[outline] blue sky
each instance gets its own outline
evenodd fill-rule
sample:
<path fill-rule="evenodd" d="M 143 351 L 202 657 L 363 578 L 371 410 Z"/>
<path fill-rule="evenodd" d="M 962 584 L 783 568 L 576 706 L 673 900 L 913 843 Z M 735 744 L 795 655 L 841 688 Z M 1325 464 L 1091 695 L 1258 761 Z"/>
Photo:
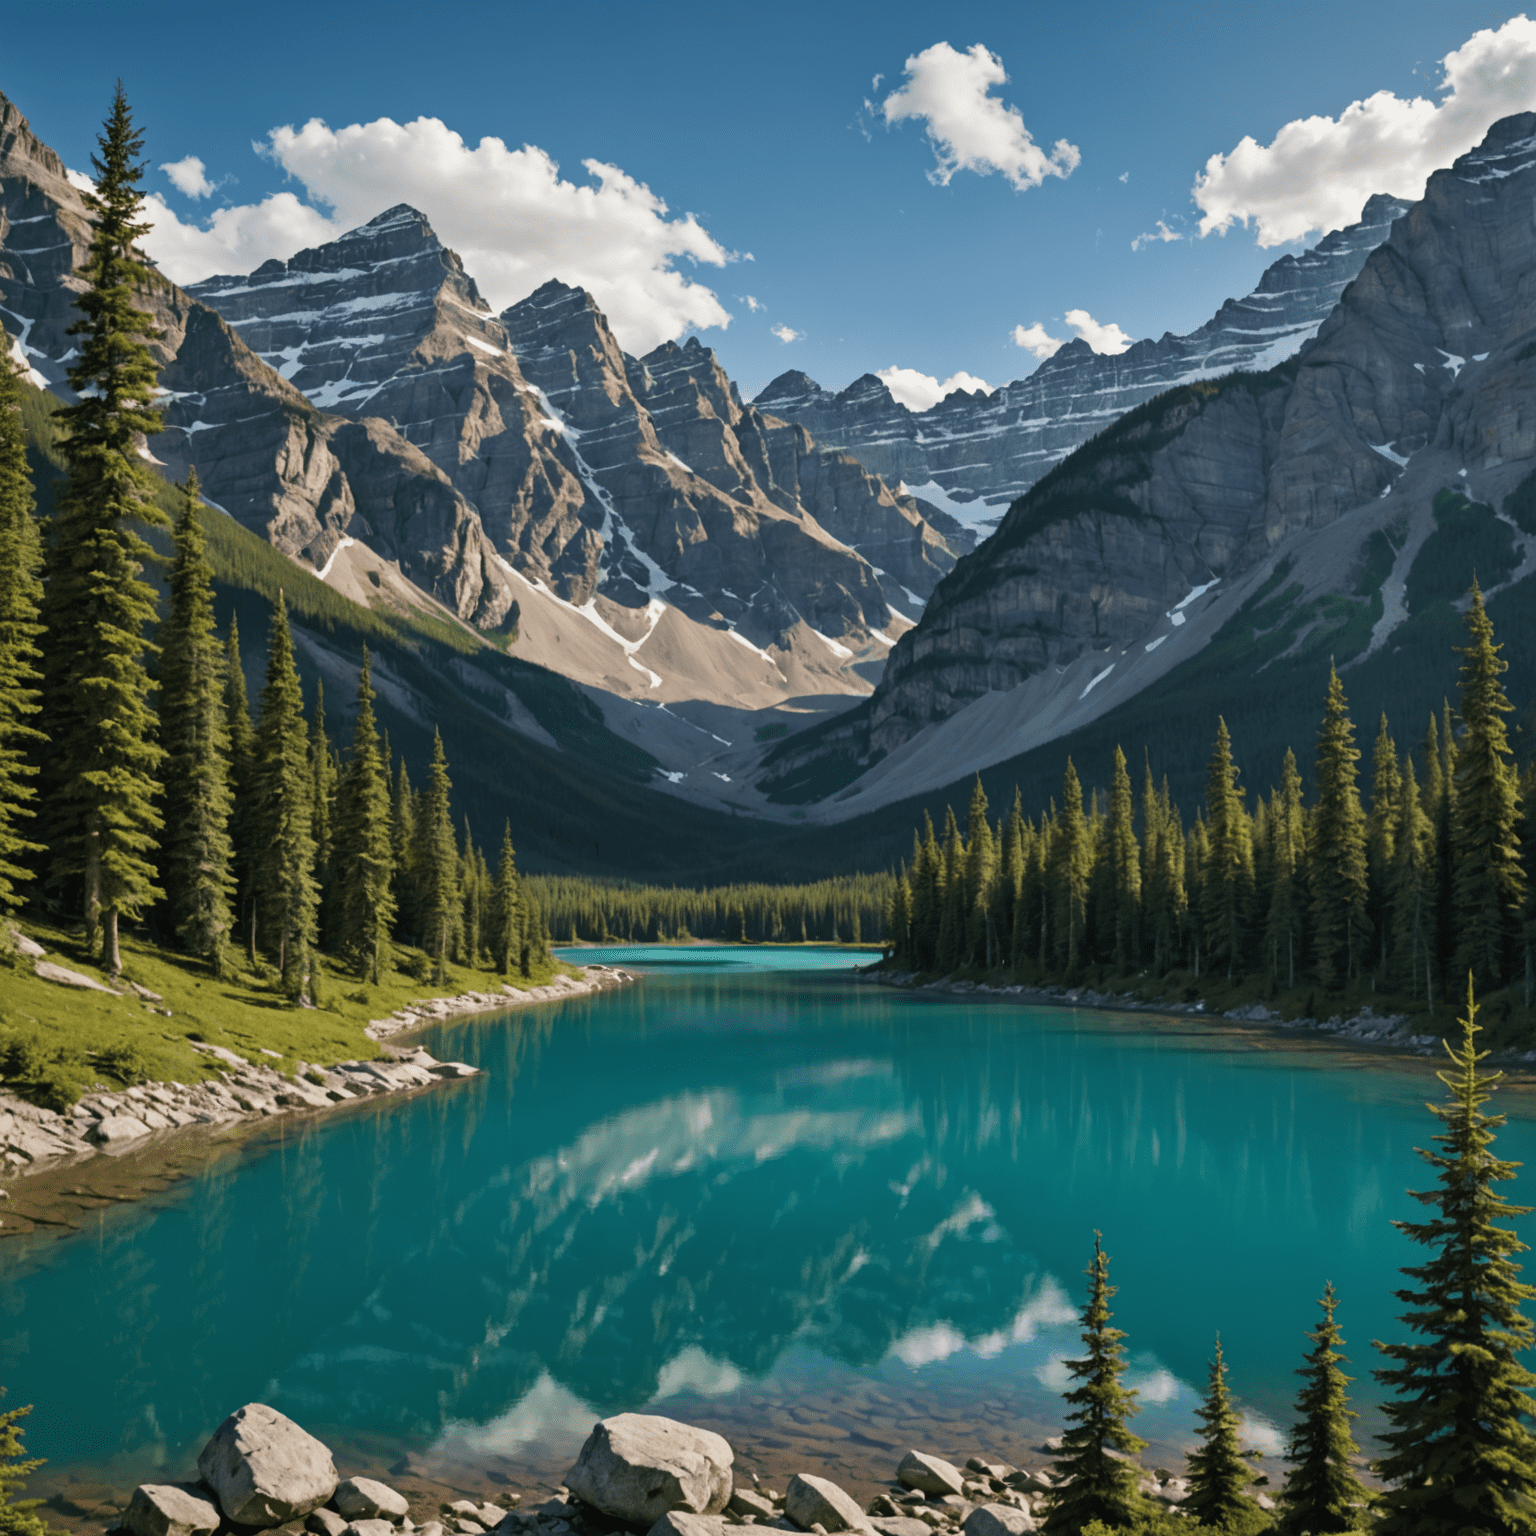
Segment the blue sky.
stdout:
<path fill-rule="evenodd" d="M 1069 313 L 1132 337 L 1193 328 L 1298 241 L 1288 234 L 1397 176 L 1412 182 L 1506 111 L 1536 105 L 1536 30 L 1505 6 L 1454 0 L 1266 5 L 1240 3 L 692 6 L 278 4 L 30 4 L 7 11 L 0 86 L 73 168 L 82 168 L 119 74 L 146 135 L 147 188 L 163 198 L 162 263 L 183 281 L 283 254 L 405 197 L 423 207 L 499 306 L 555 275 L 598 291 L 631 351 L 695 327 L 748 395 L 791 366 L 837 388 L 864 372 L 897 367 L 942 380 L 964 372 L 997 386 L 1037 366 L 1014 333 L 1069 339 Z M 1229 156 L 1249 136 L 1258 152 L 1221 167 L 1199 208 L 1190 193 L 1211 155 Z M 1463 50 L 1455 90 L 1440 90 L 1452 51 Z M 610 167 L 602 193 L 586 168 L 588 160 Z M 1224 213 L 1234 220 L 1225 234 L 1197 232 Z"/>

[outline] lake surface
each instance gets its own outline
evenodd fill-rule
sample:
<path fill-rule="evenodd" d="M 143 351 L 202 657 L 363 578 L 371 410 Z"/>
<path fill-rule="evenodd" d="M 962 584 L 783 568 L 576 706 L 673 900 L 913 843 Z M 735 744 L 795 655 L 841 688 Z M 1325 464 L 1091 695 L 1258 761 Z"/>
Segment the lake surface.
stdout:
<path fill-rule="evenodd" d="M 109 1213 L 97 1232 L 0 1248 L 0 1377 L 12 1404 L 33 1402 L 27 1450 L 52 1459 L 49 1474 L 134 1482 L 156 1468 L 181 1476 L 218 1420 L 250 1399 L 272 1403 L 367 1467 L 472 1465 L 518 1485 L 557 1481 L 596 1416 L 646 1407 L 723 1430 L 745 1463 L 780 1478 L 804 1466 L 866 1490 L 888 1476 L 905 1445 L 1018 1459 L 1060 1423 L 1061 1361 L 1078 1350 L 1075 1316 L 1095 1229 L 1102 1230 L 1144 1409 L 1136 1426 L 1165 1462 L 1185 1440 L 1218 1329 L 1256 1442 L 1277 1449 L 1322 1284 L 1334 1281 L 1369 1430 L 1371 1338 L 1401 1338 L 1390 1293 L 1413 1249 L 1389 1224 L 1415 1212 L 1403 1189 L 1427 1183 L 1414 1149 L 1433 1134 L 1428 1073 L 1326 1049 L 1299 1052 L 1192 1021 L 915 996 L 853 982 L 846 951 L 704 948 L 585 950 L 578 957 L 641 968 L 641 984 L 587 999 L 443 1026 L 424 1039 L 434 1053 L 475 1062 L 485 1075 L 410 1098 L 274 1127 L 270 1138 L 150 1201 Z M 1507 1094 L 1503 1154 L 1530 1160 L 1536 1133 L 1520 1095 Z"/>

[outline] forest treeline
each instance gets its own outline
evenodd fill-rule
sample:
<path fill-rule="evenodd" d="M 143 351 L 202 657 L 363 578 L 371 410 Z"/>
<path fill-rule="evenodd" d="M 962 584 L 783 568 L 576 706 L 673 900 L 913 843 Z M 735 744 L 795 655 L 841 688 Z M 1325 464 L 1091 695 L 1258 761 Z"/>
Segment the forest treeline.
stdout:
<path fill-rule="evenodd" d="M 879 943 L 884 933 L 894 880 L 889 873 L 841 877 L 802 885 L 743 884 L 701 889 L 616 884 L 582 877 L 528 875 L 526 886 L 547 917 L 549 929 L 557 940 L 651 943 L 696 939 L 754 943 Z"/>
<path fill-rule="evenodd" d="M 1026 816 L 1018 795 L 1007 815 L 994 822 L 978 778 L 963 830 L 950 808 L 940 833 L 926 817 L 892 887 L 887 923 L 892 964 L 903 970 L 947 974 L 966 969 L 1009 972 L 1024 982 L 1077 984 L 1088 978 L 1184 972 L 1193 978 L 1262 978 L 1274 991 L 1307 982 L 1328 990 L 1377 985 L 1433 1006 L 1470 973 L 1484 992 L 1517 984 L 1531 1003 L 1536 819 L 1526 815 L 1536 782 L 1517 771 L 1504 719 L 1512 710 L 1501 679 L 1506 666 L 1475 582 L 1465 619 L 1458 705 L 1429 718 L 1421 742 L 1401 752 L 1383 715 L 1371 755 L 1368 797 L 1361 794 L 1361 754 L 1338 672 L 1330 674 L 1307 800 L 1295 751 L 1286 752 L 1279 785 L 1249 800 L 1223 719 L 1217 722 L 1203 802 L 1189 825 L 1148 759 L 1139 766 L 1139 794 L 1124 752 L 1116 748 L 1109 794 L 1087 800 L 1069 758 L 1060 797 L 1036 817 Z"/>
<path fill-rule="evenodd" d="M 418 793 L 377 729 L 367 651 L 359 676 L 355 729 L 344 757 L 327 737 L 322 694 L 306 716 L 283 596 L 273 604 L 265 685 L 251 712 L 235 626 L 219 636 L 196 475 L 191 472 L 170 518 L 155 502 L 159 485 L 139 450 L 161 427 L 151 319 L 132 302 L 149 278 L 138 256 L 141 141 L 120 88 L 93 159 L 95 190 L 84 194 L 93 226 L 69 382 L 78 402 L 57 412 L 68 479 L 41 527 L 26 452 L 19 373 L 8 361 L 0 369 L 0 914 L 33 899 L 80 913 L 89 946 L 112 974 L 120 971 L 119 921 L 150 917 L 223 976 L 241 949 L 252 968 L 273 967 L 288 998 L 315 1002 L 323 947 L 374 984 L 390 969 L 394 944 L 420 945 L 439 981 L 449 960 L 523 972 L 548 960 L 545 919 L 523 889 L 508 826 L 492 867 L 483 850 L 455 827 L 448 764 L 438 736 L 426 783 Z M 154 558 L 141 530 L 172 523 L 166 604 L 142 576 Z"/>

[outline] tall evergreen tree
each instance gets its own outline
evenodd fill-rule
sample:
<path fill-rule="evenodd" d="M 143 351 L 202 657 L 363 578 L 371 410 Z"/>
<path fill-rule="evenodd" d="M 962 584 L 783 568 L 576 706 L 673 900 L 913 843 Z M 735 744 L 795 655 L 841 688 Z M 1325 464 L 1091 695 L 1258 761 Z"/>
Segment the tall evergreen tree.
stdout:
<path fill-rule="evenodd" d="M 199 518 L 200 498 L 195 470 L 190 470 L 173 527 L 174 555 L 169 575 L 169 612 L 161 634 L 162 656 L 160 702 L 161 733 L 166 755 L 166 886 L 175 930 L 188 952 L 207 959 L 217 976 L 226 974 L 232 926 L 231 899 L 234 883 L 230 834 L 229 737 L 225 716 L 224 656 L 215 629 L 211 570 Z"/>
<path fill-rule="evenodd" d="M 1496 1158 L 1490 1149 L 1505 1119 L 1483 1109 L 1504 1074 L 1479 1070 L 1488 1053 L 1477 1049 L 1476 1007 L 1470 978 L 1460 1048 L 1445 1042 L 1451 1068 L 1438 1074 L 1450 1092 L 1446 1105 L 1429 1107 L 1445 1126 L 1434 1138 L 1443 1150 L 1419 1152 L 1437 1173 L 1437 1189 L 1410 1193 L 1433 1212 L 1428 1221 L 1393 1223 L 1432 1253 L 1425 1263 L 1403 1269 L 1415 1286 L 1396 1293 L 1408 1308 L 1401 1318 L 1417 1341 L 1377 1346 L 1393 1364 L 1375 1374 L 1397 1394 L 1383 1406 L 1392 1428 L 1382 1439 L 1389 1449 L 1377 1468 L 1388 1484 L 1380 1536 L 1437 1536 L 1445 1531 L 1507 1536 L 1536 1531 L 1536 1440 L 1528 1426 L 1536 1407 L 1531 1394 L 1536 1378 L 1516 1358 L 1536 1339 L 1522 1308 L 1536 1290 L 1520 1282 L 1514 1255 L 1526 1249 L 1504 1222 L 1532 1209 L 1509 1204 L 1493 1185 L 1512 1178 L 1518 1165 Z"/>
<path fill-rule="evenodd" d="M 1272 798 L 1270 822 L 1271 860 L 1271 882 L 1267 930 L 1273 976 L 1289 987 L 1294 986 L 1297 962 L 1303 958 L 1306 851 L 1306 819 L 1302 799 L 1302 784 L 1294 753 L 1289 747 L 1283 761 L 1280 787 Z"/>
<path fill-rule="evenodd" d="M 312 825 L 313 799 L 307 728 L 284 600 L 280 594 L 273 611 L 266 678 L 256 734 L 252 816 L 255 834 L 255 892 L 262 943 L 275 958 L 286 995 L 297 1001 L 309 994 L 318 905 Z"/>
<path fill-rule="evenodd" d="M 224 700 L 232 807 L 229 825 L 235 890 L 236 929 L 243 935 L 251 965 L 256 963 L 256 949 L 252 804 L 253 800 L 255 733 L 251 720 L 236 617 L 232 616 L 224 657 Z"/>
<path fill-rule="evenodd" d="M 1366 829 L 1357 786 L 1359 750 L 1353 745 L 1354 729 L 1337 671 L 1331 668 L 1324 718 L 1319 731 L 1316 765 L 1317 802 L 1311 847 L 1312 941 L 1319 977 L 1325 987 L 1335 987 L 1358 974 L 1370 938 Z"/>
<path fill-rule="evenodd" d="M 378 733 L 373 706 L 370 657 L 365 646 L 361 666 L 351 753 L 338 788 L 334 848 L 337 936 L 340 949 L 364 980 L 378 986 L 389 971 L 392 956 L 391 939 L 396 908 L 392 886 L 394 865 L 388 768 Z"/>
<path fill-rule="evenodd" d="M 1137 1456 L 1147 1444 L 1128 1429 L 1128 1421 L 1138 1410 L 1135 1391 L 1124 1386 L 1125 1356 L 1123 1331 L 1112 1326 L 1109 1302 L 1117 1290 L 1108 1284 L 1108 1261 L 1096 1232 L 1093 1258 L 1087 1270 L 1089 1293 L 1081 1318 L 1085 1357 L 1065 1363 L 1077 1384 L 1063 1396 L 1071 1408 L 1059 1458 L 1053 1465 L 1060 1478 L 1052 1492 L 1044 1527 L 1047 1536 L 1074 1536 L 1094 1519 L 1113 1529 L 1130 1527 L 1148 1512 L 1139 1490 L 1140 1469 L 1129 1458 Z"/>
<path fill-rule="evenodd" d="M 990 931 L 988 899 L 997 878 L 998 850 L 997 841 L 988 819 L 988 801 L 978 773 L 973 788 L 969 807 L 964 867 L 965 929 L 963 949 L 966 962 L 990 967 L 992 963 L 992 936 Z"/>
<path fill-rule="evenodd" d="M 1342 1335 L 1335 1320 L 1336 1296 L 1329 1283 L 1320 1302 L 1323 1316 L 1317 1329 L 1306 1334 L 1313 1346 L 1299 1372 L 1305 1384 L 1297 1399 L 1296 1418 L 1286 1458 L 1292 1466 L 1280 1498 L 1279 1536 L 1332 1536 L 1357 1530 L 1374 1498 L 1353 1469 L 1358 1450 L 1350 1424 L 1357 1416 L 1348 1406 L 1347 1388 L 1352 1378 L 1343 1373 Z"/>
<path fill-rule="evenodd" d="M 335 802 L 339 781 L 336 759 L 327 731 L 323 679 L 317 677 L 312 730 L 310 736 L 310 763 L 312 790 L 312 831 L 316 847 L 316 879 L 321 895 L 322 908 L 331 901 L 333 887 L 333 871 Z"/>
<path fill-rule="evenodd" d="M 1259 1507 L 1246 1490 L 1256 1477 L 1244 1456 L 1239 1436 L 1241 1420 L 1232 1405 L 1226 1379 L 1227 1371 L 1219 1338 L 1211 1365 L 1207 1393 L 1195 1416 L 1201 1421 L 1200 1447 L 1189 1455 L 1189 1493 L 1181 1508 L 1201 1525 L 1224 1531 L 1240 1528 L 1259 1513 Z"/>
<path fill-rule="evenodd" d="M 1125 757 L 1118 744 L 1115 749 L 1110 801 L 1108 843 L 1113 895 L 1113 962 L 1120 974 L 1126 974 L 1140 962 L 1142 890 L 1140 855 L 1134 828 L 1134 800 Z"/>
<path fill-rule="evenodd" d="M 14 1496 L 23 1488 L 27 1477 L 44 1465 L 43 1459 L 25 1457 L 20 1421 L 33 1411 L 30 1405 L 0 1412 L 0 1536 L 49 1536 L 50 1529 L 34 1512 L 43 1505 L 42 1499 L 19 1499 Z M 4 1397 L 4 1388 L 0 1386 L 0 1398 Z"/>
<path fill-rule="evenodd" d="M 494 963 L 499 974 L 508 975 L 514 967 L 523 968 L 526 975 L 524 932 L 526 925 L 509 820 L 505 825 L 492 899 L 489 941 Z"/>
<path fill-rule="evenodd" d="M 394 778 L 391 822 L 392 834 L 392 858 L 394 871 L 398 929 L 408 941 L 414 942 L 422 936 L 421 897 L 417 866 L 417 799 L 411 787 L 403 755 Z"/>
<path fill-rule="evenodd" d="M 163 425 L 153 403 L 158 373 L 146 340 L 152 336 L 150 316 L 133 306 L 133 290 L 148 280 L 134 243 L 150 227 L 140 220 L 141 141 L 120 84 L 93 160 L 95 189 L 83 194 L 93 227 L 88 257 L 77 275 L 87 284 L 76 300 L 83 318 L 69 329 L 78 340 L 68 380 L 79 401 L 59 411 L 69 481 L 55 511 L 43 617 L 49 633 L 44 672 L 44 728 L 50 740 L 43 761 L 54 879 L 79 879 L 89 943 L 101 933 L 103 961 L 111 973 L 119 972 L 118 917 L 134 917 L 159 895 L 153 866 L 163 820 L 156 806 L 162 751 L 156 740 L 143 630 L 156 618 L 155 593 L 139 576 L 150 552 L 133 524 L 166 522 L 151 499 L 153 481 L 138 446 Z"/>
<path fill-rule="evenodd" d="M 946 974 L 955 970 L 962 963 L 965 919 L 964 846 L 952 808 L 946 807 L 945 831 L 942 847 L 942 890 L 939 917 L 936 968 Z"/>
<path fill-rule="evenodd" d="M 1367 858 L 1370 907 L 1377 913 L 1385 913 L 1395 862 L 1395 837 L 1401 818 L 1402 774 L 1386 716 L 1383 712 L 1373 752 L 1371 808 L 1367 820 Z M 1383 974 L 1387 971 L 1392 935 L 1391 923 L 1384 920 L 1378 923 L 1378 959 Z"/>
<path fill-rule="evenodd" d="M 44 847 L 29 836 L 36 814 L 33 751 L 44 739 L 33 722 L 41 706 L 41 548 L 21 414 L 21 390 L 18 370 L 4 354 L 7 338 L 0 327 L 0 915 L 18 907 L 23 889 L 35 876 Z"/>
<path fill-rule="evenodd" d="M 446 980 L 446 961 L 455 939 L 455 910 L 458 900 L 458 857 L 451 815 L 451 785 L 440 733 L 435 732 L 429 780 L 421 818 L 417 826 L 418 852 L 417 874 L 422 898 L 423 935 L 434 962 L 434 980 L 440 985 Z"/>
<path fill-rule="evenodd" d="M 1388 894 L 1393 937 L 1393 976 L 1400 986 L 1405 983 L 1416 1000 L 1422 984 L 1427 1002 L 1433 1009 L 1436 960 L 1438 882 L 1435 832 L 1420 796 L 1411 754 L 1405 763 L 1393 852 L 1394 860 Z"/>
<path fill-rule="evenodd" d="M 1050 922 L 1055 963 L 1059 972 L 1073 979 L 1086 958 L 1086 924 L 1088 887 L 1092 864 L 1092 848 L 1089 827 L 1084 814 L 1081 784 L 1070 756 L 1063 777 L 1063 804 L 1052 845 Z"/>
<path fill-rule="evenodd" d="M 1250 823 L 1237 782 L 1239 771 L 1232 760 L 1229 735 L 1224 719 L 1219 718 L 1217 736 L 1208 767 L 1206 794 L 1208 846 L 1202 914 L 1210 965 L 1225 967 L 1229 978 L 1243 967 L 1246 957 L 1247 937 L 1253 893 L 1254 870 Z"/>
<path fill-rule="evenodd" d="M 1475 580 L 1466 622 L 1470 643 L 1462 649 L 1460 708 L 1463 730 L 1459 743 L 1453 828 L 1453 896 L 1457 934 L 1456 973 L 1470 972 L 1486 991 L 1507 981 L 1523 915 L 1527 883 L 1521 866 L 1519 786 L 1503 716 L 1512 710 L 1500 678 L 1508 667 L 1500 653 Z"/>

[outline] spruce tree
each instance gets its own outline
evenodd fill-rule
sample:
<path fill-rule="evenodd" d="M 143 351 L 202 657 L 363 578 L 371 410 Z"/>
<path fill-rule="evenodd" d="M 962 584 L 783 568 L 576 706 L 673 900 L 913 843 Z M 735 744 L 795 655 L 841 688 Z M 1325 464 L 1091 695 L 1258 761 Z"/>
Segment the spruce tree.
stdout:
<path fill-rule="evenodd" d="M 392 852 L 397 912 L 397 930 L 409 943 L 421 939 L 421 898 L 417 867 L 417 799 L 410 783 L 403 755 L 393 782 L 391 822 Z"/>
<path fill-rule="evenodd" d="M 1402 774 L 1386 716 L 1383 712 L 1373 753 L 1371 807 L 1367 820 L 1367 849 L 1368 877 L 1371 911 L 1385 913 L 1394 868 L 1396 831 L 1401 819 Z M 1392 934 L 1391 924 L 1383 919 L 1378 925 L 1378 954 L 1380 967 L 1384 974 L 1388 967 Z"/>
<path fill-rule="evenodd" d="M 420 884 L 424 944 L 434 961 L 434 979 L 439 986 L 446 981 L 446 961 L 455 937 L 455 909 L 459 898 L 458 857 L 451 816 L 451 785 L 440 733 L 434 732 L 433 755 L 421 819 L 417 827 L 417 873 Z"/>
<path fill-rule="evenodd" d="M 360 976 L 371 985 L 381 985 L 390 967 L 395 904 L 392 887 L 394 864 L 388 771 L 375 720 L 370 658 L 365 646 L 360 673 L 351 754 L 338 787 L 334 846 L 335 888 L 337 895 L 337 934 L 339 947 Z"/>
<path fill-rule="evenodd" d="M 3 353 L 8 338 L 0 327 L 0 915 L 13 910 L 22 902 L 22 890 L 35 876 L 44 847 L 29 836 L 37 813 L 33 751 L 44 739 L 33 722 L 41 703 L 41 548 L 21 414 L 21 390 L 18 370 Z"/>
<path fill-rule="evenodd" d="M 1204 880 L 1202 919 L 1211 966 L 1224 966 L 1229 979 L 1244 966 L 1254 881 L 1253 852 L 1249 820 L 1237 782 L 1239 771 L 1231 758 L 1230 741 L 1225 721 L 1219 717 L 1217 737 L 1208 766 L 1206 793 L 1208 849 Z"/>
<path fill-rule="evenodd" d="M 1297 964 L 1303 957 L 1306 851 L 1306 820 L 1302 799 L 1302 784 L 1293 750 L 1286 749 L 1279 790 L 1272 797 L 1270 824 L 1271 858 L 1271 885 L 1267 928 L 1273 976 L 1278 983 L 1283 976 L 1286 987 L 1294 987 Z"/>
<path fill-rule="evenodd" d="M 1110 799 L 1108 842 L 1112 889 L 1113 964 L 1121 975 L 1129 973 L 1140 962 L 1142 890 L 1140 852 L 1134 830 L 1134 800 L 1124 752 L 1116 745 Z"/>
<path fill-rule="evenodd" d="M 1500 656 L 1479 588 L 1474 580 L 1466 624 L 1471 643 L 1462 649 L 1460 712 L 1463 729 L 1458 745 L 1453 829 L 1453 896 L 1457 942 L 1455 961 L 1457 974 L 1470 972 L 1485 991 L 1507 981 L 1525 904 L 1525 876 L 1521 866 L 1519 788 L 1503 716 L 1512 710 L 1500 678 L 1509 666 Z"/>
<path fill-rule="evenodd" d="M 1359 751 L 1353 744 L 1354 731 L 1336 669 L 1331 668 L 1323 723 L 1319 729 L 1316 765 L 1317 799 L 1311 843 L 1312 941 L 1319 977 L 1325 987 L 1334 988 L 1357 975 L 1366 954 L 1370 935 L 1365 817 L 1360 804 L 1357 782 Z"/>
<path fill-rule="evenodd" d="M 336 760 L 327 731 L 323 680 L 317 676 L 312 730 L 310 736 L 310 764 L 312 791 L 312 832 L 316 848 L 316 879 L 323 911 L 327 908 L 333 893 L 333 869 L 335 802 L 339 779 Z"/>
<path fill-rule="evenodd" d="M 1241 1420 L 1232 1405 L 1227 1384 L 1227 1370 L 1219 1338 L 1211 1365 L 1207 1393 L 1195 1416 L 1201 1421 L 1200 1448 L 1189 1454 L 1188 1496 L 1180 1508 L 1203 1526 L 1229 1531 L 1242 1527 L 1259 1513 L 1259 1507 L 1246 1491 L 1256 1476 L 1244 1457 L 1239 1436 Z"/>
<path fill-rule="evenodd" d="M 145 341 L 153 335 L 150 317 L 132 304 L 134 289 L 148 281 L 134 243 L 150 227 L 140 221 L 141 142 L 120 84 L 93 162 L 95 189 L 83 194 L 93 227 L 88 256 L 78 275 L 87 285 L 76 301 L 83 318 L 70 328 L 78 354 L 67 375 L 78 402 L 59 411 L 69 481 L 54 513 L 44 612 L 49 638 L 44 671 L 44 727 L 50 742 L 42 760 L 53 880 L 79 880 L 89 944 L 101 934 L 103 961 L 112 974 L 119 972 L 118 918 L 135 916 L 159 896 L 154 865 L 163 820 L 155 804 L 163 753 L 157 741 L 143 630 L 156 619 L 155 591 L 139 578 L 151 552 L 133 525 L 166 521 L 151 499 L 154 481 L 138 450 L 144 437 L 160 432 L 162 420 L 153 407 L 157 365 Z"/>
<path fill-rule="evenodd" d="M 34 1512 L 44 1502 L 40 1499 L 18 1499 L 14 1496 L 24 1487 L 25 1479 L 45 1464 L 42 1459 L 25 1457 L 20 1421 L 33 1411 L 30 1405 L 0 1412 L 0 1536 L 47 1536 L 50 1530 Z M 0 1398 L 4 1397 L 4 1388 L 0 1386 Z"/>
<path fill-rule="evenodd" d="M 503 975 L 509 975 L 514 967 L 522 967 L 524 952 L 523 943 L 525 920 L 509 820 L 505 825 L 491 905 L 490 946 L 496 970 Z"/>
<path fill-rule="evenodd" d="M 1063 1396 L 1071 1408 L 1059 1458 L 1053 1465 L 1060 1478 L 1052 1491 L 1044 1528 L 1048 1536 L 1074 1536 L 1094 1519 L 1113 1529 L 1133 1526 L 1148 1510 L 1139 1490 L 1140 1469 L 1126 1458 L 1137 1456 L 1147 1444 L 1128 1429 L 1128 1421 L 1138 1410 L 1135 1391 L 1124 1386 L 1125 1356 L 1123 1331 L 1111 1326 L 1109 1304 L 1117 1289 L 1108 1284 L 1108 1261 L 1096 1232 L 1093 1258 L 1087 1270 L 1089 1293 L 1081 1318 L 1085 1357 L 1065 1363 L 1077 1384 Z"/>
<path fill-rule="evenodd" d="M 315 846 L 312 831 L 312 776 L 302 698 L 284 602 L 280 593 L 273 612 L 266 679 L 256 734 L 252 814 L 255 850 L 255 890 L 262 944 L 275 957 L 285 993 L 297 1002 L 309 994 L 312 948 L 316 941 L 318 890 L 315 880 Z"/>
<path fill-rule="evenodd" d="M 1072 760 L 1068 757 L 1063 780 L 1063 805 L 1052 842 L 1051 903 L 1049 918 L 1052 935 L 1052 956 L 1059 977 L 1075 981 L 1079 967 L 1086 961 L 1086 925 L 1088 886 L 1092 865 L 1092 847 L 1088 823 L 1084 815 L 1081 785 Z"/>
<path fill-rule="evenodd" d="M 964 866 L 965 929 L 963 945 L 964 963 L 990 968 L 992 961 L 992 938 L 989 926 L 988 900 L 997 877 L 998 851 L 997 841 L 988 819 L 988 800 L 978 773 L 969 804 Z"/>
<path fill-rule="evenodd" d="M 1427 1002 L 1433 1010 L 1436 961 L 1438 878 L 1434 827 L 1419 794 L 1412 756 L 1405 762 L 1388 895 L 1393 936 L 1393 974 L 1399 985 L 1406 984 L 1416 1000 L 1422 984 Z"/>
<path fill-rule="evenodd" d="M 1536 1378 L 1517 1361 L 1536 1336 L 1521 1307 L 1536 1291 L 1519 1281 L 1515 1255 L 1526 1248 L 1503 1222 L 1532 1209 L 1509 1204 L 1493 1185 L 1513 1178 L 1518 1165 L 1495 1157 L 1490 1149 L 1505 1118 L 1483 1110 L 1504 1074 L 1479 1071 L 1488 1053 L 1477 1049 L 1476 1007 L 1470 978 L 1460 1047 L 1445 1043 L 1452 1067 L 1438 1074 L 1450 1093 L 1444 1106 L 1429 1106 L 1445 1128 L 1433 1138 L 1443 1150 L 1419 1152 L 1437 1174 L 1437 1189 L 1409 1193 L 1433 1212 L 1428 1221 L 1393 1223 L 1431 1253 L 1425 1263 L 1402 1270 L 1415 1286 L 1395 1293 L 1408 1309 L 1401 1318 L 1417 1341 L 1376 1347 L 1394 1364 L 1374 1374 L 1397 1394 L 1383 1406 L 1392 1428 L 1382 1439 L 1389 1449 L 1376 1468 L 1389 1485 L 1382 1499 L 1381 1536 L 1414 1536 L 1463 1531 L 1505 1536 L 1536 1531 L 1536 1442 L 1527 1423 L 1536 1410 L 1531 1394 Z"/>
<path fill-rule="evenodd" d="M 229 782 L 232 800 L 230 830 L 235 891 L 236 930 L 241 934 L 252 966 L 256 964 L 256 924 L 254 890 L 254 844 L 253 801 L 255 733 L 250 717 L 247 689 L 240 649 L 238 620 L 232 615 L 224 660 L 224 702 L 229 754 Z"/>
<path fill-rule="evenodd" d="M 1349 1422 L 1358 1416 L 1348 1407 L 1347 1388 L 1352 1379 L 1340 1369 L 1348 1358 L 1341 1353 L 1344 1341 L 1335 1319 L 1336 1297 L 1330 1282 L 1321 1299 L 1322 1318 L 1317 1329 L 1306 1334 L 1314 1346 L 1298 1372 L 1305 1384 L 1296 1402 L 1296 1419 L 1286 1457 L 1291 1466 L 1280 1500 L 1279 1536 L 1332 1536 L 1357 1530 L 1374 1498 L 1353 1469 L 1358 1450 Z"/>
<path fill-rule="evenodd" d="M 965 925 L 964 847 L 952 807 L 946 806 L 945 830 L 942 848 L 942 887 L 935 964 L 940 973 L 949 974 L 961 965 Z"/>
<path fill-rule="evenodd" d="M 200 501 L 196 472 L 192 469 L 183 488 L 173 532 L 174 556 L 169 575 L 169 612 L 161 634 L 160 724 L 166 756 L 166 885 L 174 928 L 186 950 L 207 960 L 218 977 L 226 974 L 232 925 L 231 898 L 234 884 L 230 835 L 229 738 L 225 718 L 225 686 L 222 650 L 215 630 L 211 568 L 199 519 Z"/>

